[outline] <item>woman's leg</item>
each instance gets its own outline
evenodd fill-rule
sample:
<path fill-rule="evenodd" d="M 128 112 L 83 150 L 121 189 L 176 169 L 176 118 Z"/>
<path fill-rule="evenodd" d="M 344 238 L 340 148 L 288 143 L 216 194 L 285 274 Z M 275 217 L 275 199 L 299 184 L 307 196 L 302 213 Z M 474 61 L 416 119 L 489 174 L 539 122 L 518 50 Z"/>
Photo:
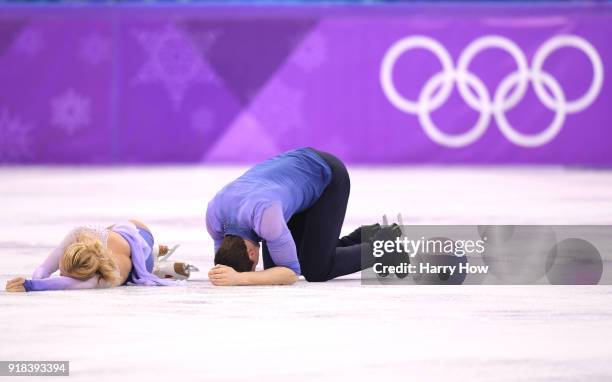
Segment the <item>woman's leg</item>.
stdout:
<path fill-rule="evenodd" d="M 145 229 L 147 231 L 152 232 L 149 227 L 142 222 L 138 220 L 134 219 L 132 219 L 128 220 L 137 226 L 137 227 Z"/>
<path fill-rule="evenodd" d="M 151 238 L 153 238 L 151 229 L 145 224 L 141 221 L 136 219 L 130 219 L 129 221 L 136 225 L 137 227 L 146 231 L 151 234 Z M 172 249 L 166 245 L 159 244 L 158 247 L 158 251 L 157 256 L 159 257 L 167 255 L 171 250 L 175 250 L 177 248 L 172 248 Z M 144 239 L 148 241 L 148 238 Z M 152 243 L 151 246 L 153 246 Z"/>
<path fill-rule="evenodd" d="M 299 227 L 290 228 L 294 238 L 300 238 L 296 242 L 298 257 L 300 262 L 302 273 L 308 281 L 325 281 L 361 270 L 361 246 L 369 244 L 357 244 L 343 247 L 339 247 L 339 237 L 346 211 L 350 189 L 350 180 L 347 170 L 340 160 L 329 154 L 319 153 L 329 165 L 332 171 L 332 178 L 329 184 L 315 204 L 307 210 L 301 213 L 303 217 L 303 224 Z"/>

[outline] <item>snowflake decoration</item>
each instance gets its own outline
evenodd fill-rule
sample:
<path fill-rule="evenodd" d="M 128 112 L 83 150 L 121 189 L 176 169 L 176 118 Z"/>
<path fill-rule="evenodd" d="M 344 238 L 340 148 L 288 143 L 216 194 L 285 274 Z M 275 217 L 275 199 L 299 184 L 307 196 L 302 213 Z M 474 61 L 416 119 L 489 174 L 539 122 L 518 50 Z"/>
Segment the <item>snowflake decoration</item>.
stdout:
<path fill-rule="evenodd" d="M 321 66 L 325 61 L 327 57 L 327 41 L 321 32 L 316 32 L 308 36 L 304 43 L 299 46 L 293 58 L 293 62 L 304 71 L 309 72 Z"/>
<path fill-rule="evenodd" d="M 7 162 L 15 161 L 22 158 L 27 158 L 31 157 L 29 134 L 32 129 L 30 125 L 23 122 L 17 116 L 11 116 L 6 108 L 0 110 L 0 161 Z"/>
<path fill-rule="evenodd" d="M 204 134 L 210 130 L 214 126 L 215 120 L 215 116 L 214 111 L 205 106 L 196 110 L 191 116 L 191 121 L 190 125 L 192 129 L 202 134 Z"/>
<path fill-rule="evenodd" d="M 51 120 L 51 124 L 59 127 L 67 133 L 72 134 L 76 131 L 90 124 L 90 109 L 91 99 L 77 93 L 73 89 L 69 89 L 61 95 L 55 98 L 51 102 L 51 109 L 52 115 Z"/>
<path fill-rule="evenodd" d="M 290 87 L 283 83 L 278 82 L 267 93 L 265 98 L 266 102 L 258 101 L 259 103 L 255 106 L 254 111 L 260 121 L 265 125 L 274 130 L 275 134 L 286 137 L 295 137 L 296 133 L 299 133 L 304 121 L 302 110 L 302 104 L 304 96 L 303 92 L 298 89 Z"/>
<path fill-rule="evenodd" d="M 198 51 L 189 39 L 174 26 L 170 25 L 159 31 L 153 32 L 136 31 L 136 38 L 147 55 L 147 60 L 135 78 L 135 83 L 148 83 L 161 82 L 169 93 L 175 109 L 180 107 L 185 93 L 189 86 L 196 83 L 203 83 L 212 82 L 214 78 L 212 71 L 208 68 L 202 57 L 202 52 Z"/>
<path fill-rule="evenodd" d="M 22 31 L 18 36 L 14 42 L 14 48 L 19 52 L 23 54 L 29 58 L 32 58 L 36 56 L 42 51 L 44 46 L 42 34 L 38 29 L 29 28 Z"/>
<path fill-rule="evenodd" d="M 110 58 L 112 45 L 110 39 L 106 38 L 98 33 L 94 33 L 81 40 L 79 50 L 79 57 L 84 61 L 94 67 L 107 60 Z"/>
<path fill-rule="evenodd" d="M 198 32 L 193 35 L 193 39 L 194 43 L 197 47 L 202 53 L 208 53 L 212 47 L 219 38 L 221 31 L 212 30 L 210 31 L 202 32 Z"/>

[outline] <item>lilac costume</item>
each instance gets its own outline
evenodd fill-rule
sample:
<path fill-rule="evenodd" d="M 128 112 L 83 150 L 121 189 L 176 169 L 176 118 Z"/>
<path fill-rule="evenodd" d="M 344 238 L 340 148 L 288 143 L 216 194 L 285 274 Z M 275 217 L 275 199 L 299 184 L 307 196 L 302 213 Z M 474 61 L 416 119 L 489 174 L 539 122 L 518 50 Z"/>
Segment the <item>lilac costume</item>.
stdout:
<path fill-rule="evenodd" d="M 34 272 L 31 280 L 25 280 L 24 285 L 26 291 L 36 291 L 70 289 L 88 289 L 108 286 L 101 282 L 99 276 L 94 276 L 87 280 L 80 280 L 65 276 L 50 276 L 59 269 L 59 262 L 64 253 L 65 249 L 77 239 L 78 235 L 84 232 L 93 236 L 100 240 L 103 246 L 107 247 L 108 230 L 104 229 L 88 227 L 77 227 L 71 231 Z M 128 278 L 127 282 L 138 285 L 175 285 L 174 281 L 161 279 L 151 273 L 153 269 L 152 247 L 153 241 L 151 233 L 130 222 L 123 222 L 113 226 L 111 230 L 119 234 L 128 242 L 131 252 L 132 269 Z"/>

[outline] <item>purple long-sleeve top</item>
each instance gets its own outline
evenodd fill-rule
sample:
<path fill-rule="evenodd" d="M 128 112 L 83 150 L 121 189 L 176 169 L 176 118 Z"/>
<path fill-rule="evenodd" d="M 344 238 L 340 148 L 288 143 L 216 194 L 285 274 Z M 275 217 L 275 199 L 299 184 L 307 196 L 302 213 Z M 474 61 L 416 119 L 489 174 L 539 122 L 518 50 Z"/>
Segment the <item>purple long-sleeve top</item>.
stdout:
<path fill-rule="evenodd" d="M 289 268 L 299 275 L 301 271 L 296 249 L 296 245 L 286 224 L 292 216 L 312 206 L 320 196 L 331 180 L 331 170 L 328 164 L 311 148 L 301 148 L 296 150 L 286 152 L 259 164 L 253 167 L 241 176 L 221 189 L 208 204 L 206 215 L 206 227 L 215 244 L 215 253 L 225 235 L 235 235 L 256 243 L 264 241 L 267 245 L 271 258 L 275 265 Z"/>

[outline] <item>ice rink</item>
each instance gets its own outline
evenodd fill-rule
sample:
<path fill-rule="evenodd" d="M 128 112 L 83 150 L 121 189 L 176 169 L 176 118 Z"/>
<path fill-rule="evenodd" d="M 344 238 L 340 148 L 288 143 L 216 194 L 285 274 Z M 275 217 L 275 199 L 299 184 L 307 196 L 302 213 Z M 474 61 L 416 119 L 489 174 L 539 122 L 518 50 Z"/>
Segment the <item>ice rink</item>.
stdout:
<path fill-rule="evenodd" d="M 217 189 L 240 174 L 243 167 L 160 167 L 132 168 L 0 167 L 0 281 L 4 287 L 7 278 L 28 275 L 69 229 L 78 224 L 109 224 L 125 218 L 139 218 L 152 227 L 158 242 L 183 244 L 175 257 L 194 263 L 203 271 L 184 287 L 121 287 L 110 290 L 42 292 L 23 294 L 0 293 L 0 360 L 68 360 L 73 381 L 231 380 L 276 381 L 323 380 L 366 380 L 574 381 L 608 381 L 612 379 L 612 286 L 360 286 L 359 274 L 319 285 L 301 280 L 296 285 L 281 287 L 213 287 L 205 276 L 212 263 L 212 244 L 204 227 L 205 205 Z M 402 213 L 406 224 L 612 224 L 612 171 L 570 170 L 559 168 L 351 167 L 352 192 L 344 230 L 379 221 L 381 215 Z"/>

